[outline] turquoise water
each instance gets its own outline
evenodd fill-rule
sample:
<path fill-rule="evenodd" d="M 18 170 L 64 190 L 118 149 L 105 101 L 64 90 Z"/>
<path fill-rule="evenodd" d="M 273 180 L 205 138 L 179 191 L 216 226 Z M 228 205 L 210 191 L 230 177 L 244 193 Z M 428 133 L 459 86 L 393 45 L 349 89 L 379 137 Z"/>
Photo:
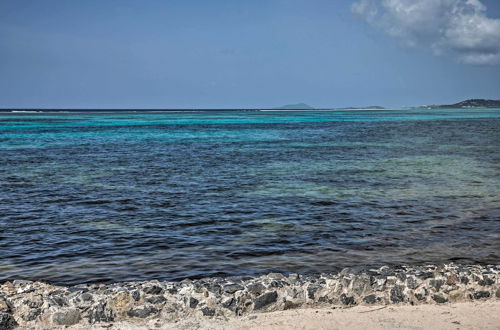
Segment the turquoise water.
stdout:
<path fill-rule="evenodd" d="M 456 261 L 466 263 L 499 263 L 500 244 L 500 109 L 478 109 L 456 110 L 422 110 L 269 112 L 234 111 L 144 113 L 139 112 L 85 113 L 0 113 L 0 280 L 16 278 L 41 279 L 59 283 L 192 278 L 214 275 L 258 274 L 273 271 L 309 273 L 331 271 L 348 266 Z"/>

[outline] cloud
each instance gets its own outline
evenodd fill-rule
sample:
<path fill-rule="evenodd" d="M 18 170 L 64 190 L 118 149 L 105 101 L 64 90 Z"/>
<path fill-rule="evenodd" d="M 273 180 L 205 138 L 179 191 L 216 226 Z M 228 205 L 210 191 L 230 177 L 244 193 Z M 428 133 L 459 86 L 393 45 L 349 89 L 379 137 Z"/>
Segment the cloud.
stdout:
<path fill-rule="evenodd" d="M 380 29 L 389 35 L 400 40 L 405 46 L 427 49 L 437 55 L 453 55 L 459 62 L 476 65 L 500 65 L 500 19 L 487 17 L 485 5 L 479 0 L 357 0 L 351 6 L 352 12 L 361 17 L 370 24 Z"/>

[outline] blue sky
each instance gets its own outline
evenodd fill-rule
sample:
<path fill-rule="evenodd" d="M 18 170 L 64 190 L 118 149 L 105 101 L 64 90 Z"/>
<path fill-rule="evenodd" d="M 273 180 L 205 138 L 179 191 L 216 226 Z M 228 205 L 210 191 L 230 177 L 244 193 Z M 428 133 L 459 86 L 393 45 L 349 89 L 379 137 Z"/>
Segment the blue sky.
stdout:
<path fill-rule="evenodd" d="M 406 24 L 419 14 L 426 17 L 432 12 L 439 18 L 446 16 L 437 10 L 449 11 L 450 3 L 465 7 L 465 0 L 433 0 L 444 3 L 439 7 L 411 8 L 410 16 L 403 16 L 393 10 L 397 4 L 409 0 L 389 0 L 383 3 L 372 0 L 347 1 L 339 0 L 226 0 L 104 1 L 100 0 L 72 1 L 54 1 L 0 0 L 0 107 L 39 108 L 243 108 L 271 107 L 291 103 L 305 102 L 317 107 L 333 107 L 379 105 L 391 107 L 455 102 L 468 98 L 487 98 L 500 99 L 500 63 L 495 62 L 500 56 L 499 34 L 500 2 L 496 0 L 473 0 L 484 7 L 473 14 L 485 29 L 472 31 L 467 41 L 453 34 L 460 28 L 457 18 L 451 17 L 435 26 L 420 20 Z M 445 37 L 435 34 L 443 27 L 449 30 Z M 369 5 L 377 9 L 376 15 L 371 11 Z M 431 0 L 420 0 L 424 6 Z M 463 15 L 469 15 L 466 7 Z"/>

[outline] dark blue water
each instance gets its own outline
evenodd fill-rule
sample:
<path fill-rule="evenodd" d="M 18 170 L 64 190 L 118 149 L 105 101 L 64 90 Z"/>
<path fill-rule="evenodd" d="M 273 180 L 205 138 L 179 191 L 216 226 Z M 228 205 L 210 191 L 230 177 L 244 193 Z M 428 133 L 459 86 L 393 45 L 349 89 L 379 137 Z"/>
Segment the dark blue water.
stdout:
<path fill-rule="evenodd" d="M 454 261 L 462 263 L 500 263 L 500 109 L 487 110 L 413 110 L 330 112 L 256 112 L 31 114 L 27 113 L 0 114 L 0 281 L 14 278 L 39 279 L 58 283 L 193 278 L 214 275 L 248 275 L 274 271 L 307 273 L 333 271 L 342 267 L 388 264 L 416 264 Z"/>

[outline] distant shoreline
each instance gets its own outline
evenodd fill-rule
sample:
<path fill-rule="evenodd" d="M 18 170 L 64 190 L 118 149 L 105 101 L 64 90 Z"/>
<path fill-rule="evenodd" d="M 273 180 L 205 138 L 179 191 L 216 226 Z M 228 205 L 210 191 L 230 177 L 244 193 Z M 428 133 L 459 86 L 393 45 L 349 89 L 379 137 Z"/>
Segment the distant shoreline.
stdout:
<path fill-rule="evenodd" d="M 371 108 L 341 109 L 35 109 L 31 110 L 9 109 L 0 109 L 0 114 L 48 114 L 53 113 L 57 114 L 61 113 L 195 113 L 218 112 L 345 112 L 368 111 L 372 112 L 395 111 L 406 111 L 419 110 L 423 111 L 442 110 L 498 110 L 499 108 L 486 107 L 466 108 L 447 108 L 437 107 L 435 108 L 393 108 L 375 109 Z"/>

